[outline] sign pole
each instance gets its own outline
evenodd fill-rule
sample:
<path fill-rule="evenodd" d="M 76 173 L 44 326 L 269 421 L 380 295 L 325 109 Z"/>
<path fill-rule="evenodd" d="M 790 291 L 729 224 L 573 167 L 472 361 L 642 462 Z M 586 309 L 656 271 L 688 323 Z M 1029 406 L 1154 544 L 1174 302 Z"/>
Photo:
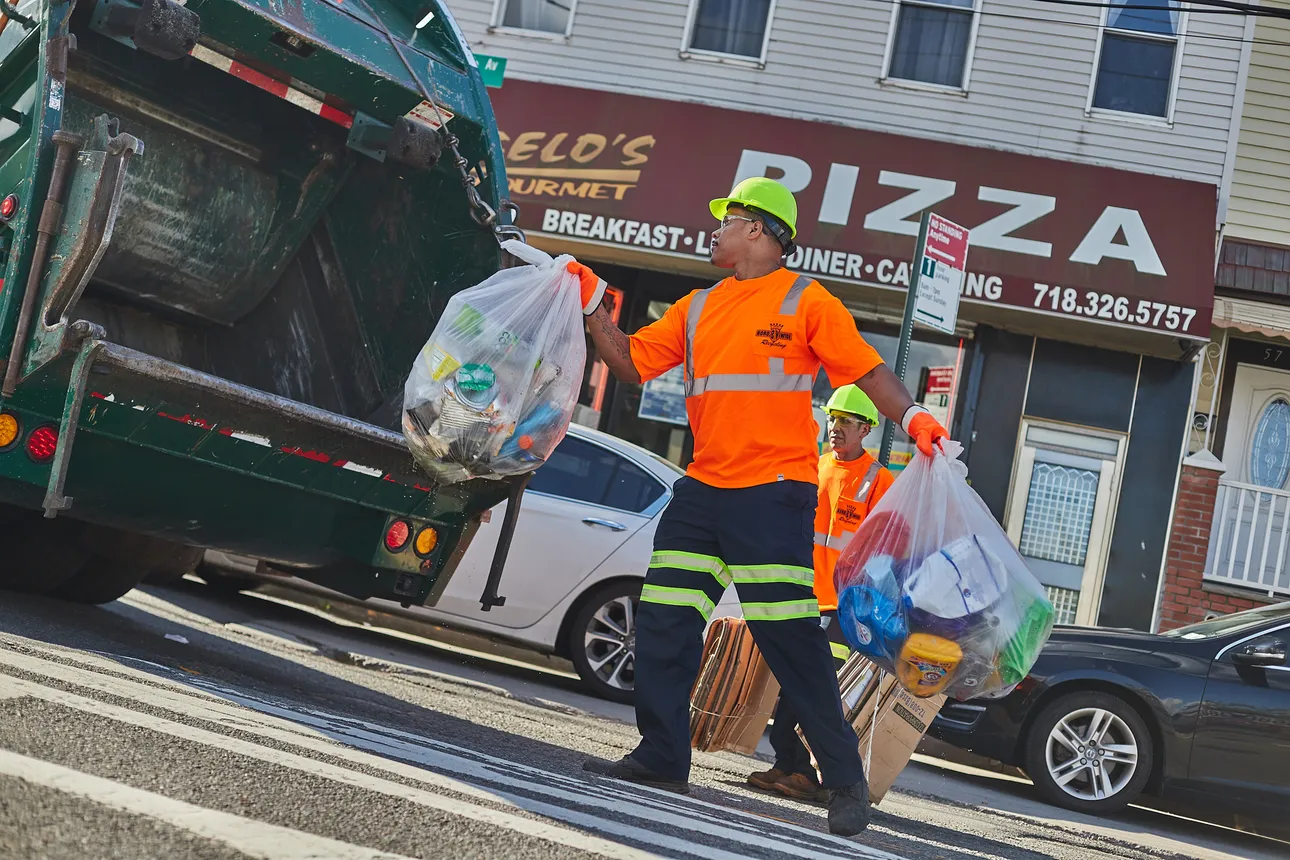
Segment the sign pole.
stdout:
<path fill-rule="evenodd" d="M 898 379 L 903 381 L 907 366 L 911 341 L 920 274 L 922 270 L 930 220 L 930 211 L 924 211 L 921 216 L 919 231 L 904 310 L 895 365 L 893 369 Z M 882 466 L 887 468 L 897 423 L 889 418 L 885 423 L 878 460 Z"/>

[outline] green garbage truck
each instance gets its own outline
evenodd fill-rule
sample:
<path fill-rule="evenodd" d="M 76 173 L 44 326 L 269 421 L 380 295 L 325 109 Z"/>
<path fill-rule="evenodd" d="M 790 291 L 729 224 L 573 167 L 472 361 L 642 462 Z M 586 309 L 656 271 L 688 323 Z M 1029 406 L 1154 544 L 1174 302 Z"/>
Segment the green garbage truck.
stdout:
<path fill-rule="evenodd" d="M 505 266 L 499 240 L 516 236 L 495 120 L 474 58 L 442 0 L 0 0 L 0 588 L 44 593 L 87 604 L 115 600 L 146 577 L 182 575 L 209 549 L 250 557 L 349 594 L 419 604 L 435 601 L 487 510 L 522 491 L 522 481 L 474 480 L 442 486 L 417 470 L 399 432 L 404 378 L 450 295 Z M 497 605 L 496 583 L 515 521 L 509 512 L 484 605 Z"/>

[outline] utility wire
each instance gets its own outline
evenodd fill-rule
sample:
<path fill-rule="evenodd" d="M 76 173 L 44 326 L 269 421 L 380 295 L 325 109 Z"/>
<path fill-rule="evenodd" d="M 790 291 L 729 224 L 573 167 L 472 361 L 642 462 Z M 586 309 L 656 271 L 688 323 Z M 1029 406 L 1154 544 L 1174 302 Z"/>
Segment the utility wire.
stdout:
<path fill-rule="evenodd" d="M 1290 8 L 1263 6 L 1229 0 L 1192 0 L 1186 11 L 1190 14 L 1231 15 L 1240 16 L 1269 17 L 1290 19 Z M 1158 4 L 1136 3 L 1112 3 L 1095 0 L 1033 0 L 1037 2 L 1058 5 L 1105 9 L 1154 11 L 1158 12 L 1171 11 L 1184 11 L 1179 7 Z"/>
<path fill-rule="evenodd" d="M 1088 23 L 1080 21 L 1060 21 L 1023 14 L 994 11 L 987 7 L 974 12 L 964 7 L 949 7 L 966 14 L 976 14 L 986 18 L 1025 21 L 1055 27 L 1068 27 L 1099 31 L 1104 28 L 1101 23 Z M 1290 42 L 1256 37 L 1248 39 L 1241 36 L 1227 36 L 1219 34 L 1198 33 L 1190 29 L 1183 34 L 1187 42 L 1199 40 L 1222 43 L 1261 45 L 1290 48 Z M 1123 9 L 1127 6 L 1090 0 L 1032 0 L 1036 3 L 1110 9 Z M 866 2 L 887 7 L 898 4 L 903 0 L 862 0 Z M 1126 7 L 1162 11 L 1164 7 L 1138 4 Z M 1142 38 L 1161 38 L 1161 34 L 1142 31 Z M 1123 28 L 1106 28 L 1112 30 L 1131 34 L 1136 31 Z M 1290 18 L 1290 9 L 1281 9 L 1287 14 L 1283 17 Z M 1190 7 L 1185 11 L 1192 13 L 1199 10 Z M 1232 14 L 1246 16 L 1243 12 L 1233 12 Z"/>

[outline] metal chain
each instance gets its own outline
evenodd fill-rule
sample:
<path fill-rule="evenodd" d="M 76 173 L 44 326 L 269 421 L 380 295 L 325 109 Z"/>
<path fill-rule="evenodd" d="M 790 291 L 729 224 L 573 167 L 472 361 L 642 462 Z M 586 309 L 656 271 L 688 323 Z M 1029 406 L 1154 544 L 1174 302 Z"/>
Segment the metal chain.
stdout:
<path fill-rule="evenodd" d="M 439 133 L 450 152 L 455 166 L 460 176 L 472 219 L 481 226 L 492 231 L 499 242 L 509 238 L 527 241 L 523 231 L 513 224 L 518 217 L 519 208 L 508 199 L 501 200 L 500 209 L 512 212 L 512 225 L 499 223 L 498 212 L 480 195 L 475 181 L 469 171 L 469 162 L 461 153 L 459 148 L 460 140 L 447 128 L 447 121 L 435 100 L 405 55 L 400 44 L 385 24 L 383 19 L 374 12 L 366 0 L 359 0 L 369 15 L 378 23 L 387 39 L 404 65 L 424 100 L 434 111 L 439 123 Z M 428 69 L 433 89 L 437 90 L 433 60 L 428 60 Z"/>

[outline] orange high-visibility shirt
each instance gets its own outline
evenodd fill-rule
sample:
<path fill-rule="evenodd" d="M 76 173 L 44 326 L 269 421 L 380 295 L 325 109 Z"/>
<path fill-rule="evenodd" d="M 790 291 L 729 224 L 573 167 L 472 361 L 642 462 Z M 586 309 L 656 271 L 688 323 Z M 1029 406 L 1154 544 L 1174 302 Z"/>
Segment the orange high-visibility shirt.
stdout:
<path fill-rule="evenodd" d="M 830 450 L 820 457 L 818 466 L 819 490 L 815 523 L 814 572 L 814 588 L 821 610 L 837 609 L 837 594 L 834 582 L 834 569 L 841 551 L 854 535 L 860 524 L 895 480 L 889 469 L 880 467 L 876 459 L 866 452 L 853 461 L 839 461 Z"/>
<path fill-rule="evenodd" d="M 764 277 L 741 281 L 730 276 L 713 287 L 692 292 L 672 305 L 662 318 L 630 336 L 630 355 L 644 382 L 680 365 L 685 367 L 687 413 L 694 436 L 694 458 L 686 473 L 703 483 L 722 488 L 746 487 L 783 480 L 816 482 L 819 429 L 812 412 L 811 388 L 822 364 L 834 388 L 855 381 L 882 363 L 880 355 L 860 336 L 853 317 L 843 304 L 815 281 L 782 268 Z"/>

